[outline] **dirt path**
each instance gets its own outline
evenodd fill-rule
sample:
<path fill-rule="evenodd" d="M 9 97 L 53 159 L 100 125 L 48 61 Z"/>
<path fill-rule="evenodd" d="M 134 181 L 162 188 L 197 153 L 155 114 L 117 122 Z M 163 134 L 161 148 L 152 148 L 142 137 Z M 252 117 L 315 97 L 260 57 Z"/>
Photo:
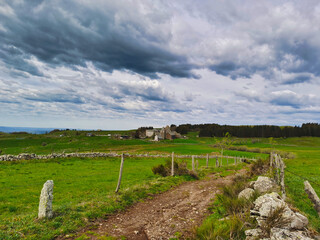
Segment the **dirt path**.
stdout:
<path fill-rule="evenodd" d="M 224 178 L 221 178 L 217 175 L 209 175 L 206 179 L 192 182 L 187 182 L 170 191 L 157 195 L 153 199 L 138 203 L 133 206 L 126 211 L 110 216 L 108 219 L 97 222 L 98 228 L 92 231 L 95 233 L 91 235 L 91 239 L 98 239 L 98 236 L 110 236 L 119 237 L 124 236 L 128 239 L 140 240 L 167 239 L 175 237 L 175 233 L 179 232 L 182 238 L 187 238 L 193 236 L 193 229 L 197 226 L 199 226 L 207 215 L 207 209 L 210 202 L 215 196 L 221 186 L 227 184 L 231 183 L 234 174 Z M 244 170 L 240 170 L 239 173 L 244 173 Z"/>

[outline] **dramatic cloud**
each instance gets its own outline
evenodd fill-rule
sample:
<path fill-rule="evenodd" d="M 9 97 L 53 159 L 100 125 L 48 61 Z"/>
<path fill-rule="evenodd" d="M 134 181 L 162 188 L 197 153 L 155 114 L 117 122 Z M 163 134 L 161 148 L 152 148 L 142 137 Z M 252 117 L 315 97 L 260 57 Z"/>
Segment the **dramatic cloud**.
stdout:
<path fill-rule="evenodd" d="M 27 64 L 24 60 L 31 55 L 36 57 L 40 60 L 52 65 L 85 66 L 86 61 L 92 61 L 100 70 L 109 71 L 126 69 L 152 77 L 157 77 L 157 72 L 169 74 L 176 77 L 194 77 L 190 70 L 195 67 L 189 63 L 186 57 L 175 53 L 166 47 L 169 36 L 158 36 L 162 31 L 156 32 L 157 25 L 161 28 L 171 20 L 163 13 L 156 13 L 157 9 L 146 6 L 148 8 L 146 14 L 139 4 L 122 1 L 115 3 L 110 2 L 93 4 L 89 1 L 82 4 L 76 1 L 26 1 L 18 4 L 10 2 L 2 6 L 1 19 L 3 29 L 0 33 L 2 40 L 1 58 L 9 66 L 13 65 L 18 69 L 34 75 L 40 75 L 35 67 Z"/>
<path fill-rule="evenodd" d="M 56 0 L 49 1 L 5 0 L 0 2 L 0 103 L 1 125 L 16 125 L 60 127 L 105 128 L 131 128 L 146 125 L 160 126 L 166 124 L 215 122 L 233 124 L 299 124 L 303 122 L 320 121 L 319 112 L 320 100 L 318 96 L 320 89 L 320 4 L 314 0 L 306 2 L 292 1 L 213 1 L 205 0 L 196 4 L 190 0 L 166 1 L 130 1 L 72 0 L 68 1 Z"/>

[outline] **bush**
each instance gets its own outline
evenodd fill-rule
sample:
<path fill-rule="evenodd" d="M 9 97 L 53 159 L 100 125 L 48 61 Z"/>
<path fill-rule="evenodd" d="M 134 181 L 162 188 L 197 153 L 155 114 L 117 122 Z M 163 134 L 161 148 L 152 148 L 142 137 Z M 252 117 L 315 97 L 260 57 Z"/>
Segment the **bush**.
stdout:
<path fill-rule="evenodd" d="M 194 172 L 187 169 L 187 163 L 184 161 L 180 162 L 174 161 L 174 171 L 175 175 L 181 176 L 184 175 L 188 175 L 192 177 L 193 178 L 198 179 L 198 175 Z M 166 160 L 166 161 L 164 165 L 162 164 L 152 167 L 152 171 L 155 175 L 156 174 L 160 175 L 164 177 L 172 175 L 171 174 L 171 164 L 172 164 L 170 160 Z"/>
<path fill-rule="evenodd" d="M 262 175 L 262 174 L 266 173 L 269 167 L 268 164 L 268 160 L 265 160 L 259 159 L 253 163 L 250 167 L 250 173 L 249 171 L 250 176 L 258 175 Z"/>
<path fill-rule="evenodd" d="M 155 166 L 152 168 L 152 172 L 155 174 L 162 175 L 160 176 L 166 177 L 164 176 L 169 176 L 169 174 L 167 170 L 169 170 L 162 164 Z"/>

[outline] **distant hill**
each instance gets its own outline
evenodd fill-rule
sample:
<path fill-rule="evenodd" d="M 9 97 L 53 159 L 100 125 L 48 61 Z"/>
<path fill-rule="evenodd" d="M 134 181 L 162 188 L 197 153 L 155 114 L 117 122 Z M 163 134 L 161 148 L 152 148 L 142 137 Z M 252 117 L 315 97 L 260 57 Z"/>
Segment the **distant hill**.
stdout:
<path fill-rule="evenodd" d="M 55 129 L 53 128 L 41 128 L 23 127 L 10 127 L 0 126 L 0 132 L 10 133 L 15 132 L 25 132 L 35 134 L 43 134 L 51 131 Z"/>

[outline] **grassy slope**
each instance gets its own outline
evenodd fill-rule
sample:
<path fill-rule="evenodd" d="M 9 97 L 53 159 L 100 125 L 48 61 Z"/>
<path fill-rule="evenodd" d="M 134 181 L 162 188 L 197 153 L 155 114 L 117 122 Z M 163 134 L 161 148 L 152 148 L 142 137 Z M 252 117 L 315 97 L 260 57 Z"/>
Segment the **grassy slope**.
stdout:
<path fill-rule="evenodd" d="M 87 224 L 89 219 L 104 217 L 118 209 L 122 209 L 138 200 L 167 189 L 189 179 L 185 177 L 170 177 L 164 178 L 153 175 L 151 168 L 156 164 L 163 163 L 165 159 L 143 159 L 133 158 L 125 160 L 122 184 L 120 194 L 115 194 L 114 190 L 117 182 L 119 165 L 119 159 L 108 158 L 86 159 L 71 158 L 71 159 L 38 160 L 15 162 L 8 162 L 0 164 L 0 182 L 2 191 L 0 193 L 0 239 L 20 239 L 21 237 L 29 239 L 50 239 L 61 234 L 65 234 Z M 49 179 L 54 179 L 54 218 L 50 220 L 37 220 L 37 211 L 40 191 L 44 182 Z M 230 173 L 224 169 L 233 169 L 234 165 L 226 168 L 211 169 L 211 173 L 220 171 L 222 176 Z"/>
<path fill-rule="evenodd" d="M 118 176 L 119 160 L 109 159 L 66 159 L 43 162 L 0 163 L 0 185 L 3 190 L 0 194 L 1 229 L 5 232 L 9 229 L 2 227 L 10 221 L 9 227 L 14 225 L 13 232 L 20 228 L 35 235 L 44 225 L 40 223 L 34 223 L 40 190 L 45 180 L 50 179 L 55 179 L 55 211 L 61 214 L 47 224 L 49 235 L 56 234 L 60 231 L 70 231 L 61 226 L 66 221 L 63 213 L 76 210 L 76 215 L 69 215 L 73 223 L 69 228 L 73 228 L 82 224 L 82 218 L 101 216 L 102 211 L 108 212 L 112 205 L 106 203 L 105 196 L 113 191 Z M 219 149 L 212 147 L 218 139 L 212 138 L 197 138 L 195 133 L 190 134 L 188 139 L 181 139 L 156 143 L 145 140 L 113 140 L 105 136 L 87 137 L 84 132 L 78 135 L 73 131 L 62 133 L 67 136 L 60 137 L 60 133 L 45 135 L 10 135 L 6 134 L 0 135 L 0 148 L 3 154 L 17 154 L 23 152 L 30 152 L 40 154 L 47 154 L 53 152 L 102 151 L 156 152 L 174 152 L 178 154 L 201 154 L 219 152 Z M 297 158 L 290 160 L 286 160 L 287 170 L 296 174 L 286 173 L 286 183 L 289 198 L 293 204 L 306 213 L 311 221 L 312 226 L 319 231 L 320 227 L 319 218 L 303 190 L 303 181 L 298 175 L 311 180 L 316 192 L 320 195 L 320 187 L 312 182 L 320 184 L 320 138 L 307 138 L 274 139 L 273 144 L 267 139 L 243 139 L 236 145 L 245 145 L 251 148 L 272 148 L 295 153 Z M 156 178 L 150 171 L 151 167 L 164 160 L 137 160 L 126 161 L 126 169 L 130 171 L 131 175 L 125 174 L 129 178 L 123 182 L 123 186 L 133 186 Z M 268 155 L 233 151 L 225 151 L 226 155 L 266 158 Z M 31 225 L 23 226 L 23 221 L 33 222 Z M 200 166 L 205 164 L 204 160 L 199 160 Z M 19 202 L 19 195 L 26 199 Z M 44 141 L 47 146 L 41 146 Z M 215 165 L 212 160 L 209 165 Z M 24 191 L 31 193 L 25 195 Z M 8 203 L 1 205 L 3 201 Z M 92 204 L 96 201 L 100 204 Z M 11 216 L 17 216 L 14 220 Z M 187 164 L 191 165 L 189 159 Z"/>
<path fill-rule="evenodd" d="M 113 192 L 117 183 L 120 159 L 106 159 L 102 158 L 96 159 L 82 159 L 72 158 L 70 159 L 58 159 L 47 161 L 26 161 L 11 163 L 2 163 L 0 166 L 0 183 L 1 187 L 0 198 L 0 239 L 18 239 L 22 236 L 33 238 L 49 239 L 60 234 L 77 228 L 85 223 L 85 219 L 98 217 L 102 217 L 106 214 L 110 213 L 117 209 L 121 209 L 136 199 L 148 196 L 147 192 L 142 189 L 149 188 L 148 192 L 152 193 L 167 189 L 176 184 L 184 180 L 182 177 L 163 179 L 152 174 L 151 167 L 165 161 L 161 159 L 128 159 L 125 161 L 122 184 L 122 189 L 117 201 Z M 39 196 L 43 183 L 49 179 L 54 179 L 54 209 L 56 216 L 50 221 L 36 221 Z M 137 191 L 129 190 L 127 194 L 125 189 L 134 186 L 141 189 Z M 152 182 L 153 184 L 146 184 Z"/>

